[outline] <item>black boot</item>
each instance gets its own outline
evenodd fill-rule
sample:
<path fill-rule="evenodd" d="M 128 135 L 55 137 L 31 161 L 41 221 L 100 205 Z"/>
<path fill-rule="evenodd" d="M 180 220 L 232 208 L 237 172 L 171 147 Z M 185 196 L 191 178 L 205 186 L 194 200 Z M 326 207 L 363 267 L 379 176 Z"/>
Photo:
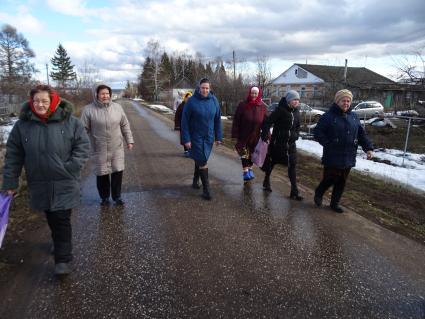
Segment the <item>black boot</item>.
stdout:
<path fill-rule="evenodd" d="M 340 177 L 336 182 L 334 185 L 331 197 L 330 208 L 334 211 L 338 213 L 343 213 L 344 210 L 339 206 L 339 203 L 343 193 L 345 185 L 345 179 L 344 177 Z"/>
<path fill-rule="evenodd" d="M 338 213 L 343 213 L 344 211 L 339 205 L 338 203 L 331 203 L 330 206 L 330 208 L 334 211 Z"/>
<path fill-rule="evenodd" d="M 199 180 L 200 175 L 199 170 L 199 166 L 195 164 L 195 167 L 193 179 L 192 188 L 196 189 L 200 189 Z"/>
<path fill-rule="evenodd" d="M 302 201 L 304 198 L 303 197 L 299 195 L 298 191 L 291 191 L 290 195 L 290 199 L 296 200 L 298 201 Z"/>
<path fill-rule="evenodd" d="M 323 197 L 319 195 L 316 193 L 315 192 L 314 198 L 314 202 L 317 207 L 321 207 L 322 206 L 323 198 Z"/>
<path fill-rule="evenodd" d="M 265 191 L 272 192 L 270 181 L 270 175 L 268 174 L 266 174 L 264 178 L 263 184 L 263 188 Z"/>
<path fill-rule="evenodd" d="M 206 169 L 199 169 L 199 173 L 201 180 L 203 188 L 203 190 L 202 197 L 207 200 L 210 200 L 211 198 L 210 190 L 209 185 L 208 168 L 204 168 Z"/>
<path fill-rule="evenodd" d="M 297 187 L 296 168 L 296 153 L 290 153 L 289 158 L 288 172 L 288 176 L 290 180 L 291 186 L 291 190 L 289 198 L 294 200 L 301 201 L 303 200 L 303 197 L 299 195 L 299 192 Z"/>

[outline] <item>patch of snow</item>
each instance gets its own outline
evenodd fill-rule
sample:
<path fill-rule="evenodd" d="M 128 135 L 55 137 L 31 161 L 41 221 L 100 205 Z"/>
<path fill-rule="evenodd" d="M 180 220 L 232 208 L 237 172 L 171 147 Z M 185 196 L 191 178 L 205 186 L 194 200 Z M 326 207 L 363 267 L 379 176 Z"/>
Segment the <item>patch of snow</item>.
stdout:
<path fill-rule="evenodd" d="M 156 110 L 164 113 L 171 114 L 173 113 L 173 110 L 172 110 L 166 106 L 162 105 L 154 104 L 146 104 L 146 106 L 154 110 Z"/>
<path fill-rule="evenodd" d="M 0 125 L 0 143 L 4 144 L 6 143 L 10 133 L 15 123 L 17 122 L 18 118 L 16 117 L 17 118 L 13 118 L 9 119 L 12 120 L 8 123 L 4 125 Z"/>

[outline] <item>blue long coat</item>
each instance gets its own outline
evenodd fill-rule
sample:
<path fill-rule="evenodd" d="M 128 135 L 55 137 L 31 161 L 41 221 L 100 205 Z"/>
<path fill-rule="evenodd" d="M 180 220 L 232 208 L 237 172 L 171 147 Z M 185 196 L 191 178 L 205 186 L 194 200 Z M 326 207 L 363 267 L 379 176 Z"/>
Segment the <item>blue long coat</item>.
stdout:
<path fill-rule="evenodd" d="M 358 145 L 360 145 L 365 152 L 373 150 L 373 146 L 369 140 L 356 114 L 350 111 L 344 114 L 337 104 L 333 104 L 330 108 L 319 120 L 314 130 L 314 137 L 323 147 L 322 164 L 326 167 L 332 167 L 341 169 L 354 167 L 356 163 L 356 157 Z"/>
<path fill-rule="evenodd" d="M 197 89 L 192 97 L 189 98 L 184 108 L 181 125 L 182 140 L 183 144 L 191 142 L 190 157 L 199 162 L 206 162 L 210 155 L 214 142 L 215 141 L 222 141 L 221 111 L 216 97 L 210 92 L 207 97 L 203 97 Z"/>

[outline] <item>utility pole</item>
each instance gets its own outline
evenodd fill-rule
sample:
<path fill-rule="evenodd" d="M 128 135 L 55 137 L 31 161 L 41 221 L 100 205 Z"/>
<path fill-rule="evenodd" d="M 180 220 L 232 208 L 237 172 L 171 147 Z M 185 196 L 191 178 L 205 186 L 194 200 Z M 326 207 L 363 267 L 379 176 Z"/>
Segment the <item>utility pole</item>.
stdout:
<path fill-rule="evenodd" d="M 48 69 L 48 65 L 46 62 L 46 71 L 47 85 L 49 85 L 49 76 Z"/>
<path fill-rule="evenodd" d="M 234 82 L 236 82 L 236 78 L 235 63 L 235 52 L 233 49 L 233 68 Z"/>
<path fill-rule="evenodd" d="M 233 49 L 233 73 L 234 77 L 233 86 L 233 101 L 236 102 L 236 76 L 235 59 L 235 52 Z M 227 104 L 226 106 L 226 112 L 227 110 Z M 233 105 L 232 106 L 233 108 Z"/>

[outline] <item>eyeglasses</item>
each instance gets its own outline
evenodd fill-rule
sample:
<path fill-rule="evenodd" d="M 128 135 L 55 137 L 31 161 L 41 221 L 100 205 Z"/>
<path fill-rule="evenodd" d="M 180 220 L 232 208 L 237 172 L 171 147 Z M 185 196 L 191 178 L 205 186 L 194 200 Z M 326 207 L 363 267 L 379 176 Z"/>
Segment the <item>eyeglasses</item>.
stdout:
<path fill-rule="evenodd" d="M 41 105 L 39 104 L 47 105 L 45 104 L 50 104 L 50 100 L 34 100 L 33 103 L 36 104 Z"/>

